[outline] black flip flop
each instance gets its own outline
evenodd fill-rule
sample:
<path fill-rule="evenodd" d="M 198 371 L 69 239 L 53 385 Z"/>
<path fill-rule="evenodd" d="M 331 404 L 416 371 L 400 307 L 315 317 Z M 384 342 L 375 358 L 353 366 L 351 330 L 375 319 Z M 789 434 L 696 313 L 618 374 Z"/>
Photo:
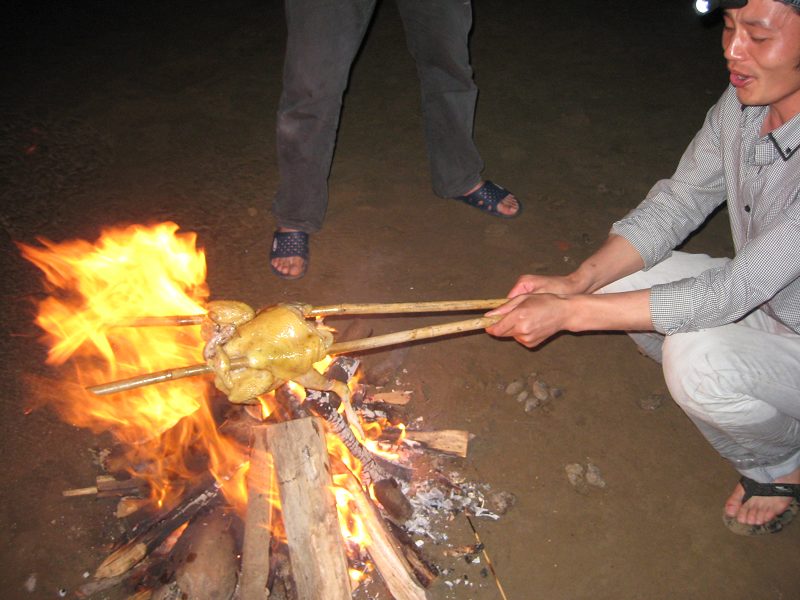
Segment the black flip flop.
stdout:
<path fill-rule="evenodd" d="M 275 275 L 286 280 L 294 280 L 303 277 L 306 273 L 309 261 L 309 236 L 306 232 L 298 231 L 284 232 L 276 231 L 274 233 L 270 254 L 270 268 Z M 300 273 L 296 275 L 288 275 L 281 272 L 273 266 L 271 261 L 276 258 L 289 258 L 291 257 L 298 257 L 304 260 L 303 268 Z"/>
<path fill-rule="evenodd" d="M 780 532 L 789 524 L 800 511 L 800 484 L 770 483 L 760 483 L 744 476 L 739 480 L 744 490 L 743 503 L 753 496 L 767 496 L 794 497 L 786 510 L 769 521 L 760 525 L 754 525 L 742 524 L 734 517 L 723 514 L 723 521 L 727 528 L 737 535 L 754 536 Z"/>

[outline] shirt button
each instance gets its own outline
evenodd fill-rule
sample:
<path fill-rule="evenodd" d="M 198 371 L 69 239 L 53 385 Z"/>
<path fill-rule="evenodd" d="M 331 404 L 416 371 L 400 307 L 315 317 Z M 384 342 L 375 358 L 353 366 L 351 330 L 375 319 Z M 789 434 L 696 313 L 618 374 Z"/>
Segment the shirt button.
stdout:
<path fill-rule="evenodd" d="M 749 213 L 751 210 L 751 209 L 750 205 L 745 205 L 744 208 L 745 212 Z"/>

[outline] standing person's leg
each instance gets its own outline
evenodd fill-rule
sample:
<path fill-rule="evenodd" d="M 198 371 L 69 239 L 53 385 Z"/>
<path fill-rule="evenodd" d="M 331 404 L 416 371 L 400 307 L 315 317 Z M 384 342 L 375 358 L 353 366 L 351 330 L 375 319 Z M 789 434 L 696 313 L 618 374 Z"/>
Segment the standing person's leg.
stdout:
<path fill-rule="evenodd" d="M 474 82 L 469 57 L 469 33 L 472 26 L 472 7 L 470 2 L 458 2 L 451 0 L 396 0 L 404 25 L 408 47 L 415 60 L 421 85 L 422 109 L 434 193 L 443 198 L 462 198 L 480 190 L 480 195 L 468 200 L 472 204 L 499 216 L 517 216 L 520 206 L 512 194 L 493 184 L 485 184 L 480 175 L 484 165 L 473 138 L 475 111 L 478 91 Z"/>
<path fill-rule="evenodd" d="M 273 213 L 278 226 L 270 259 L 273 270 L 280 276 L 295 278 L 304 275 L 308 260 L 308 234 L 318 231 L 322 226 L 328 202 L 328 182 L 344 92 L 354 57 L 361 44 L 375 5 L 375 0 L 285 0 L 285 12 L 288 33 L 283 75 L 283 86 L 277 116 L 277 151 L 280 182 L 273 204 Z"/>

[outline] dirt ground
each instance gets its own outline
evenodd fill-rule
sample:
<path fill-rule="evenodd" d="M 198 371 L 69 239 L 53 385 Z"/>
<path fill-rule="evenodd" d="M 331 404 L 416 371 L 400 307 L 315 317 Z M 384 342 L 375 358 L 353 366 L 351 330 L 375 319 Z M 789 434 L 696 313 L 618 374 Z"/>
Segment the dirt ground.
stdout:
<path fill-rule="evenodd" d="M 726 82 L 718 25 L 697 20 L 688 2 L 554 1 L 476 0 L 471 52 L 480 94 L 475 133 L 490 177 L 517 193 L 526 207 L 520 219 L 500 220 L 431 195 L 415 75 L 394 3 L 382 2 L 355 68 L 346 100 L 330 183 L 331 199 L 324 230 L 312 238 L 310 272 L 299 282 L 282 282 L 269 273 L 267 257 L 273 226 L 269 205 L 278 184 L 273 135 L 285 33 L 281 3 L 241 0 L 219 3 L 112 2 L 22 3 L 4 16 L 0 182 L 2 186 L 3 369 L 0 375 L 4 480 L 0 490 L 0 597 L 48 599 L 70 594 L 107 554 L 109 541 L 118 531 L 111 500 L 63 499 L 61 490 L 90 484 L 97 472 L 92 453 L 107 440 L 61 421 L 47 408 L 28 409 L 35 401 L 22 382 L 28 374 L 47 374 L 31 302 L 43 295 L 39 272 L 20 257 L 14 241 L 96 239 L 102 226 L 170 220 L 197 234 L 206 251 L 212 296 L 262 304 L 291 299 L 318 304 L 502 297 L 522 272 L 562 273 L 572 268 L 605 238 L 610 223 L 639 201 L 657 179 L 668 175 Z M 516 504 L 501 520 L 475 522 L 507 597 L 512 599 L 561 598 L 667 599 L 787 599 L 800 597 L 800 524 L 762 540 L 734 536 L 721 525 L 721 505 L 738 477 L 669 399 L 654 411 L 639 406 L 650 394 L 667 394 L 659 366 L 640 356 L 624 334 L 561 335 L 535 351 L 479 333 L 412 345 L 400 376 L 403 387 L 417 391 L 412 411 L 432 428 L 460 428 L 475 433 L 467 458 L 450 464 L 470 479 L 516 495 Z M 482 566 L 462 564 L 431 589 L 430 598 L 501 599 L 493 578 L 480 575 Z M 532 373 L 565 392 L 548 410 L 528 413 L 504 391 L 509 382 Z M 721 255 L 732 251 L 724 212 L 689 241 L 688 249 Z M 578 494 L 564 473 L 567 463 L 597 464 L 607 485 Z M 442 319 L 373 318 L 375 333 L 389 332 Z M 452 523 L 453 540 L 472 540 L 465 522 Z M 427 548 L 434 562 L 441 559 L 441 548 Z M 444 581 L 463 578 L 451 589 Z"/>

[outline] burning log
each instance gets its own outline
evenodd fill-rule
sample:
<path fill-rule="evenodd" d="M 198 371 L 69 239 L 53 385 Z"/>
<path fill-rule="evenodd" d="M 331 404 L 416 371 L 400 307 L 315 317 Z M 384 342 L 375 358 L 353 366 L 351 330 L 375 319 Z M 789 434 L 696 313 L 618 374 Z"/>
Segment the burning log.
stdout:
<path fill-rule="evenodd" d="M 410 478 L 411 472 L 404 467 L 375 455 L 362 445 L 355 436 L 345 420 L 331 402 L 331 393 L 312 391 L 308 392 L 306 402 L 316 414 L 324 419 L 328 425 L 331 432 L 338 436 L 352 454 L 361 463 L 363 471 L 372 482 L 377 482 L 394 476 L 407 482 Z M 361 362 L 356 357 L 339 357 L 331 363 L 326 371 L 326 376 L 344 382 L 349 381 L 355 374 Z"/>
<path fill-rule="evenodd" d="M 363 472 L 371 482 L 376 482 L 387 478 L 396 477 L 408 482 L 411 476 L 410 470 L 403 466 L 389 461 L 373 454 L 359 442 L 345 420 L 333 406 L 324 394 L 309 393 L 306 401 L 317 415 L 323 418 L 328 425 L 331 432 L 338 436 L 355 458 L 359 460 L 362 466 Z"/>
<path fill-rule="evenodd" d="M 206 485 L 198 486 L 197 490 L 179 505 L 161 516 L 139 525 L 134 532 L 134 537 L 116 550 L 103 561 L 94 574 L 94 579 L 100 579 L 118 576 L 124 574 L 141 561 L 154 549 L 160 545 L 171 533 L 208 507 L 213 505 L 219 498 L 219 486 L 210 478 Z"/>
<path fill-rule="evenodd" d="M 438 577 L 438 571 L 429 565 L 425 559 L 420 555 L 407 532 L 395 523 L 388 521 L 387 524 L 389 529 L 400 544 L 400 549 L 410 566 L 415 577 L 425 588 L 429 588 L 435 581 Z"/>
<path fill-rule="evenodd" d="M 268 426 L 268 447 L 272 454 L 280 492 L 283 517 L 289 548 L 293 574 L 299 597 L 305 600 L 350 600 L 351 592 L 344 545 L 339 529 L 334 498 L 330 490 L 332 483 L 328 456 L 322 424 L 312 417 Z"/>
<path fill-rule="evenodd" d="M 358 512 L 362 518 L 370 541 L 367 549 L 384 581 L 390 593 L 395 600 L 425 600 L 427 596 L 425 591 L 414 578 L 411 567 L 403 554 L 396 545 L 396 541 L 388 530 L 382 517 L 377 509 L 354 476 L 348 473 L 344 479 L 344 487 L 351 493 Z"/>
<path fill-rule="evenodd" d="M 271 502 L 273 469 L 272 462 L 267 453 L 268 442 L 267 438 L 268 426 L 253 427 L 253 444 L 248 475 L 248 505 L 245 519 L 239 597 L 243 600 L 257 600 L 266 598 L 269 594 L 267 587 L 270 568 L 271 516 Z"/>
<path fill-rule="evenodd" d="M 432 450 L 464 458 L 467 454 L 469 441 L 474 438 L 474 434 L 461 430 L 444 430 L 426 431 L 412 430 L 390 427 L 385 427 L 381 433 L 380 440 L 394 444 L 405 438 L 415 444 L 419 444 L 428 450 Z"/>
<path fill-rule="evenodd" d="M 406 430 L 406 438 L 413 441 L 423 444 L 425 447 L 464 458 L 467 456 L 468 444 L 472 436 L 469 432 L 461 430 L 416 431 L 414 430 Z"/>

